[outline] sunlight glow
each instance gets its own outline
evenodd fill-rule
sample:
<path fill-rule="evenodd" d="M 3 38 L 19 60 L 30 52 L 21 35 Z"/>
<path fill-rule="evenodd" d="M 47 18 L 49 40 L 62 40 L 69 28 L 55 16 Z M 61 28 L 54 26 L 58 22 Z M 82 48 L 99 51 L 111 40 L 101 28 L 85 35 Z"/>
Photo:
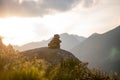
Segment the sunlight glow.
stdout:
<path fill-rule="evenodd" d="M 36 16 L 38 17 L 12 17 L 0 18 L 0 35 L 4 37 L 4 43 L 7 44 L 12 43 L 10 44 L 22 45 L 31 42 L 45 40 L 49 39 L 49 38 L 55 34 L 60 34 L 64 33 L 75 34 L 81 36 L 87 37 L 94 33 L 103 33 L 112 29 L 118 25 L 120 23 L 118 10 L 115 10 L 111 6 L 111 9 L 109 9 L 105 8 L 104 11 L 102 7 L 98 6 L 95 8 L 86 9 L 86 10 L 80 8 L 81 6 L 81 4 L 76 7 L 72 9 L 73 10 L 67 12 L 54 14 L 48 15 L 42 17 Z M 18 1 L 22 1 L 24 0 L 20 0 Z M 38 0 L 33 0 L 36 1 Z M 100 9 L 99 11 L 97 10 Z M 28 1 L 30 0 L 26 0 Z M 112 11 L 114 10 L 114 12 Z M 115 15 L 117 16 L 114 16 Z"/>
<path fill-rule="evenodd" d="M 58 34 L 65 33 L 65 32 L 70 30 L 69 27 L 74 23 L 72 22 L 76 20 L 76 18 L 74 13 L 70 14 L 68 14 L 67 13 L 65 14 L 51 15 L 46 16 L 42 18 L 39 17 L 35 18 L 37 17 L 29 18 L 23 18 L 17 17 L 1 18 L 0 21 L 0 35 L 4 37 L 4 43 L 7 44 L 11 43 L 12 44 L 22 45 L 29 42 L 34 41 L 38 41 L 46 39 L 48 39 L 48 37 L 55 35 L 53 34 Z M 66 17 L 66 14 L 67 14 L 67 15 Z"/>
<path fill-rule="evenodd" d="M 15 17 L 10 17 L 12 18 L 8 18 L 0 19 L 0 35 L 4 37 L 4 43 L 7 44 L 11 43 L 14 44 L 20 44 L 24 42 L 24 41 L 27 42 L 29 38 L 30 39 L 33 37 L 31 35 L 35 36 L 34 35 L 36 34 L 33 33 L 34 27 L 32 27 L 33 25 L 29 22 L 32 22 L 28 19 L 24 19 Z M 26 39 L 26 35 L 28 39 L 27 40 L 23 40 Z"/>

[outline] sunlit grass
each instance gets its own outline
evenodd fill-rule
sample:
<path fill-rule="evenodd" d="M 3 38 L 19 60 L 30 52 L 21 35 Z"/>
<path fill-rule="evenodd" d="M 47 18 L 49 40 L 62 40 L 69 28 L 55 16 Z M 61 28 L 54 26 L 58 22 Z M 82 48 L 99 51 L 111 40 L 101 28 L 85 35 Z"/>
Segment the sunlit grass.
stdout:
<path fill-rule="evenodd" d="M 108 74 L 103 72 L 99 69 L 95 69 L 91 70 L 87 67 L 88 63 L 84 63 L 74 59 L 71 59 L 63 60 L 56 65 L 52 66 L 53 65 L 49 64 L 44 60 L 36 58 L 37 57 L 32 58 L 26 57 L 22 55 L 22 54 L 17 51 L 16 51 L 11 47 L 13 46 L 6 46 L 3 44 L 1 44 L 0 47 L 1 48 L 0 53 L 0 80 L 120 80 L 120 78 L 119 74 L 115 73 L 112 73 Z"/>

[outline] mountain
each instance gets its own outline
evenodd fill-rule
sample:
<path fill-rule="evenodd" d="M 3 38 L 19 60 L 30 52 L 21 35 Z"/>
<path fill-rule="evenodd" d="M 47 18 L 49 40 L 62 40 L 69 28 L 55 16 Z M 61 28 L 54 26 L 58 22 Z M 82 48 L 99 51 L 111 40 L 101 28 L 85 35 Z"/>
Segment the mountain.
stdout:
<path fill-rule="evenodd" d="M 68 51 L 77 45 L 84 41 L 85 39 L 86 38 L 75 35 L 70 35 L 66 33 L 62 34 L 60 36 L 61 42 L 62 40 L 61 47 L 61 48 L 67 50 Z"/>
<path fill-rule="evenodd" d="M 118 27 L 103 34 L 98 34 L 96 33 L 92 35 L 88 38 L 85 40 L 80 44 L 76 46 L 72 49 L 70 50 L 73 54 L 74 52 L 76 57 L 77 56 L 80 60 L 89 62 L 90 64 L 89 68 L 90 67 L 99 67 L 106 71 L 108 71 L 112 70 L 116 72 L 120 72 L 120 67 L 119 69 L 120 65 L 120 26 L 118 26 Z"/>
<path fill-rule="evenodd" d="M 83 37 L 82 37 L 75 35 L 70 35 L 66 33 L 64 33 L 60 35 L 60 38 L 62 42 L 61 44 L 61 48 L 65 50 L 69 50 L 68 51 L 74 47 L 78 44 L 79 44 L 86 39 Z M 33 42 L 20 46 L 14 46 L 14 49 L 21 51 L 23 51 L 37 48 L 43 47 L 47 47 L 49 42 L 50 42 L 51 39 L 47 39 L 49 40 L 46 40 L 38 42 Z"/>
<path fill-rule="evenodd" d="M 60 63 L 60 61 L 70 59 L 78 60 L 79 61 L 73 54 L 69 52 L 62 49 L 51 49 L 47 47 L 41 47 L 43 48 L 38 48 L 26 51 L 20 53 L 23 54 L 25 56 L 32 58 L 37 57 L 35 58 L 43 59 L 49 63 L 49 64 L 56 65 Z"/>
<path fill-rule="evenodd" d="M 47 46 L 48 42 L 49 44 L 50 38 L 49 40 L 45 40 L 37 42 L 32 42 L 25 44 L 21 46 L 13 45 L 15 46 L 13 46 L 15 50 L 23 51 L 33 49 Z"/>

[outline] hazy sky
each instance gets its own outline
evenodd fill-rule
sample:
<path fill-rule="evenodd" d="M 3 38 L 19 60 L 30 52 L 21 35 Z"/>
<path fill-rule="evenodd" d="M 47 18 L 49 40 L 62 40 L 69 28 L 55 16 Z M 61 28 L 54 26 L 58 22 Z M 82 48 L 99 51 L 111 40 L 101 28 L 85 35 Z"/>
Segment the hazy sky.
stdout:
<path fill-rule="evenodd" d="M 39 41 L 50 38 L 51 37 L 55 34 L 57 33 L 59 34 L 63 33 L 76 34 L 80 36 L 84 36 L 87 37 L 96 32 L 99 33 L 103 33 L 114 28 L 119 25 L 120 25 L 120 0 L 0 0 L 0 34 L 4 39 L 4 43 L 8 44 L 9 43 L 13 44 L 22 45 L 29 42 L 35 41 Z"/>

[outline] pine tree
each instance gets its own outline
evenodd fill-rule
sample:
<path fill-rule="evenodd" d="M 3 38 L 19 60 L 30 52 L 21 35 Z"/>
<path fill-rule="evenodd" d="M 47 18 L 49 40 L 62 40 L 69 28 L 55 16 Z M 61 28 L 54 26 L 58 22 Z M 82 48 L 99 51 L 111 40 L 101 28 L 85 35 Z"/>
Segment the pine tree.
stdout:
<path fill-rule="evenodd" d="M 57 34 L 55 34 L 53 38 L 48 45 L 49 48 L 54 49 L 59 49 L 60 47 L 61 40 L 59 38 L 61 37 Z"/>

